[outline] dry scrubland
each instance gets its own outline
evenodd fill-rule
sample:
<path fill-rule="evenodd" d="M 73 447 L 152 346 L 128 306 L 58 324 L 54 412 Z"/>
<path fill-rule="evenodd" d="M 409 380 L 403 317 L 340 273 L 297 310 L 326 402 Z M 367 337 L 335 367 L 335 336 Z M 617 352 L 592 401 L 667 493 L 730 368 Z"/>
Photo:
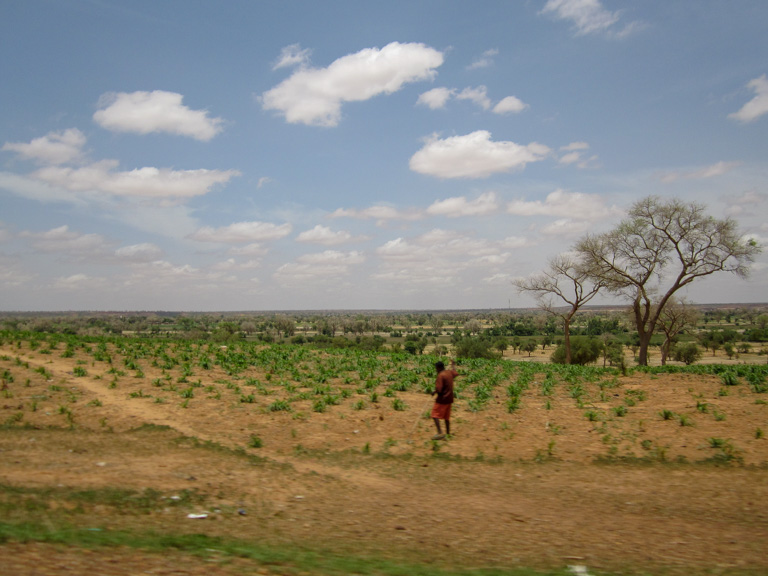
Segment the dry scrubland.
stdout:
<path fill-rule="evenodd" d="M 455 437 L 443 442 L 432 442 L 433 424 L 426 417 L 435 358 L 246 344 L 225 348 L 205 343 L 139 340 L 98 343 L 73 338 L 49 341 L 5 340 L 0 348 L 1 405 L 0 458 L 0 574 L 443 574 L 484 567 L 488 573 L 565 574 L 567 565 L 587 565 L 593 574 L 767 574 L 768 500 L 768 398 L 765 366 L 718 365 L 669 373 L 634 370 L 624 377 L 615 371 L 524 362 L 475 360 L 462 362 L 453 422 Z"/>

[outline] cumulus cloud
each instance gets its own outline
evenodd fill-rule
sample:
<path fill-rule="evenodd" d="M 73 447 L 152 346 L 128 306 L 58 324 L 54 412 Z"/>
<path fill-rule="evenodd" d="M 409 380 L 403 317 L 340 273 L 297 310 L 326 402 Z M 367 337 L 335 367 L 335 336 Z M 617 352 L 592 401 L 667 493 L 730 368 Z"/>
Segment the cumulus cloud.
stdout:
<path fill-rule="evenodd" d="M 476 200 L 468 201 L 464 196 L 450 198 L 435 202 L 427 208 L 426 212 L 431 215 L 437 215 L 450 217 L 471 216 L 485 215 L 493 213 L 498 210 L 498 201 L 495 192 L 488 192 L 480 195 Z"/>
<path fill-rule="evenodd" d="M 507 96 L 497 103 L 493 110 L 494 113 L 499 114 L 518 113 L 529 107 L 529 106 L 514 96 Z"/>
<path fill-rule="evenodd" d="M 725 212 L 725 216 L 739 216 L 748 213 L 754 214 L 761 213 L 762 207 L 768 200 L 768 194 L 762 193 L 755 190 L 749 190 L 738 196 L 726 199 L 728 206 Z"/>
<path fill-rule="evenodd" d="M 508 238 L 498 241 L 477 238 L 441 229 L 434 229 L 419 236 L 408 238 L 398 237 L 383 244 L 375 251 L 381 262 L 377 272 L 373 276 L 375 280 L 396 282 L 401 285 L 431 285 L 438 286 L 457 281 L 458 275 L 467 270 L 486 270 L 504 264 L 509 258 L 513 247 L 518 248 L 526 244 L 518 238 Z"/>
<path fill-rule="evenodd" d="M 575 165 L 580 168 L 588 168 L 595 165 L 598 159 L 598 155 L 594 155 L 587 157 L 585 155 L 586 151 L 590 148 L 589 144 L 585 142 L 574 142 L 566 146 L 560 148 L 561 155 L 558 159 L 558 163 L 562 165 Z"/>
<path fill-rule="evenodd" d="M 410 160 L 410 167 L 413 171 L 441 178 L 484 178 L 496 173 L 500 173 L 523 169 L 528 163 L 543 160 L 550 152 L 550 148 L 535 142 L 525 146 L 509 141 L 495 142 L 491 140 L 491 132 L 481 130 L 462 136 L 457 136 L 441 139 L 434 135 L 427 140 L 423 148 L 414 154 Z"/>
<path fill-rule="evenodd" d="M 217 228 L 206 226 L 199 229 L 188 237 L 194 240 L 204 242 L 229 243 L 235 244 L 249 242 L 249 243 L 280 239 L 290 234 L 292 227 L 289 223 L 279 225 L 266 222 L 253 221 L 234 223 L 228 226 Z"/>
<path fill-rule="evenodd" d="M 152 92 L 140 91 L 129 93 L 109 93 L 102 96 L 99 102 L 99 109 L 92 118 L 103 128 L 114 131 L 144 134 L 155 132 L 163 132 L 191 137 L 198 140 L 207 141 L 211 139 L 222 130 L 222 118 L 209 118 L 206 110 L 193 110 L 182 104 L 183 95 L 176 93 L 157 90 Z"/>
<path fill-rule="evenodd" d="M 45 136 L 31 140 L 29 143 L 4 143 L 2 150 L 15 152 L 25 159 L 30 159 L 47 164 L 61 164 L 70 163 L 79 159 L 82 155 L 82 149 L 86 142 L 86 137 L 80 130 L 73 128 L 60 132 L 50 132 Z"/>
<path fill-rule="evenodd" d="M 160 259 L 163 255 L 162 249 L 156 245 L 151 243 L 141 243 L 122 247 L 115 251 L 117 258 L 131 262 L 151 262 Z"/>
<path fill-rule="evenodd" d="M 747 123 L 752 122 L 768 112 L 768 80 L 765 74 L 750 81 L 746 86 L 755 92 L 754 98 L 742 106 L 740 110 L 727 116 L 743 123 Z"/>
<path fill-rule="evenodd" d="M 547 195 L 544 201 L 532 201 L 518 200 L 508 203 L 507 208 L 508 213 L 521 216 L 550 216 L 564 218 L 572 218 L 589 221 L 594 221 L 610 217 L 622 216 L 622 211 L 615 206 L 607 207 L 600 196 L 595 194 L 573 193 L 559 189 Z"/>
<path fill-rule="evenodd" d="M 383 93 L 389 94 L 400 90 L 404 84 L 434 78 L 436 70 L 443 62 L 443 53 L 422 44 L 393 42 L 380 49 L 370 48 L 339 58 L 326 68 L 301 67 L 279 85 L 263 93 L 261 99 L 264 110 L 275 110 L 282 114 L 289 123 L 300 123 L 319 126 L 336 126 L 341 119 L 341 107 L 344 102 L 363 101 Z"/>
<path fill-rule="evenodd" d="M 275 70 L 286 67 L 301 66 L 308 64 L 311 53 L 311 49 L 302 49 L 300 44 L 292 44 L 282 49 L 281 54 L 273 68 Z"/>
<path fill-rule="evenodd" d="M 722 161 L 714 164 L 693 170 L 683 171 L 675 171 L 662 173 L 657 176 L 663 182 L 669 183 L 681 180 L 694 180 L 705 179 L 720 176 L 741 165 L 741 162 L 726 162 Z"/>
<path fill-rule="evenodd" d="M 346 253 L 333 250 L 328 250 L 321 253 L 302 255 L 294 262 L 284 264 L 277 269 L 274 276 L 280 283 L 295 283 L 316 281 L 325 278 L 335 278 L 348 275 L 352 266 L 365 262 L 365 256 L 360 252 L 354 251 Z"/>
<path fill-rule="evenodd" d="M 620 17 L 618 12 L 612 12 L 605 9 L 599 0 L 548 0 L 542 10 L 542 14 L 552 14 L 556 19 L 572 21 L 577 35 L 586 35 L 600 33 L 610 33 L 616 37 L 624 37 L 641 26 L 638 22 L 629 23 L 621 30 L 613 33 L 614 27 L 618 22 Z"/>
<path fill-rule="evenodd" d="M 456 99 L 461 100 L 468 100 L 476 104 L 484 110 L 488 110 L 491 106 L 491 101 L 487 95 L 487 88 L 481 85 L 475 88 L 468 87 L 464 89 L 456 95 Z"/>
<path fill-rule="evenodd" d="M 229 250 L 232 254 L 245 256 L 250 257 L 263 256 L 269 251 L 266 247 L 261 244 L 256 242 L 257 243 L 251 243 L 244 246 L 234 247 Z"/>
<path fill-rule="evenodd" d="M 207 194 L 215 185 L 225 183 L 240 173 L 233 170 L 226 171 L 201 169 L 193 170 L 176 170 L 147 167 L 122 172 L 116 171 L 117 161 L 106 160 L 78 168 L 58 166 L 49 166 L 36 171 L 32 176 L 53 186 L 57 186 L 73 191 L 98 191 L 119 196 L 128 196 L 150 198 L 187 198 Z"/>
<path fill-rule="evenodd" d="M 487 96 L 487 87 L 482 85 L 475 87 L 467 87 L 459 92 L 455 88 L 438 87 L 423 93 L 419 97 L 416 104 L 426 106 L 433 110 L 445 108 L 449 100 L 452 98 L 471 101 L 484 110 L 492 109 L 494 113 L 499 114 L 518 113 L 526 109 L 529 106 L 514 96 L 507 96 L 493 106 L 492 100 Z"/>
<path fill-rule="evenodd" d="M 582 235 L 589 231 L 594 226 L 592 222 L 585 220 L 575 220 L 567 218 L 558 219 L 542 227 L 541 232 L 546 235 L 555 236 L 561 236 L 574 237 Z"/>
<path fill-rule="evenodd" d="M 326 245 L 333 245 L 342 244 L 351 240 L 353 235 L 346 231 L 333 231 L 327 226 L 317 225 L 313 228 L 303 232 L 297 236 L 296 240 L 300 242 L 312 243 Z"/>
<path fill-rule="evenodd" d="M 111 243 L 104 236 L 97 234 L 83 234 L 79 232 L 70 230 L 67 224 L 44 232 L 35 232 L 25 231 L 19 235 L 24 238 L 29 238 L 35 250 L 46 253 L 65 254 L 73 258 L 83 258 L 107 254 L 107 248 Z"/>
<path fill-rule="evenodd" d="M 54 280 L 53 285 L 56 289 L 73 291 L 78 290 L 91 290 L 102 287 L 106 285 L 106 279 L 99 277 L 94 277 L 80 273 L 64 277 L 59 277 Z"/>
<path fill-rule="evenodd" d="M 442 87 L 438 87 L 425 92 L 420 95 L 417 101 L 417 105 L 421 105 L 426 106 L 433 110 L 437 109 L 441 109 L 445 107 L 449 99 L 455 94 L 455 90 Z"/>
<path fill-rule="evenodd" d="M 489 49 L 484 52 L 480 57 L 467 67 L 469 70 L 473 69 L 486 68 L 492 66 L 494 62 L 493 57 L 499 54 L 498 49 Z"/>
<path fill-rule="evenodd" d="M 399 210 L 393 207 L 385 205 L 377 205 L 363 209 L 349 209 L 339 208 L 328 216 L 335 218 L 345 217 L 359 219 L 375 219 L 382 223 L 388 220 L 417 220 L 423 218 L 423 214 L 418 210 Z"/>

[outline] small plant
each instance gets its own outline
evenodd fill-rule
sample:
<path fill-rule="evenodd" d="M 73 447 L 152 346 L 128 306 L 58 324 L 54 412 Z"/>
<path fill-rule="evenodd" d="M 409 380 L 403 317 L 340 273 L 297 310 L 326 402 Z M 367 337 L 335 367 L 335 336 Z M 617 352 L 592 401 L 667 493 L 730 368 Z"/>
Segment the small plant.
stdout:
<path fill-rule="evenodd" d="M 705 402 L 699 401 L 697 401 L 696 410 L 702 413 L 707 413 L 709 409 L 709 405 Z"/>
<path fill-rule="evenodd" d="M 620 417 L 622 417 L 626 415 L 628 410 L 626 406 L 624 405 L 615 406 L 612 410 L 615 416 Z"/>
<path fill-rule="evenodd" d="M 290 403 L 286 400 L 276 400 L 270 404 L 267 409 L 271 412 L 284 411 L 291 411 Z"/>
<path fill-rule="evenodd" d="M 588 421 L 593 422 L 599 421 L 600 419 L 599 414 L 595 411 L 591 410 L 586 412 L 584 414 Z"/>
<path fill-rule="evenodd" d="M 708 440 L 709 446 L 713 448 L 722 448 L 728 444 L 728 441 L 722 438 L 714 437 L 710 437 Z"/>
<path fill-rule="evenodd" d="M 754 435 L 755 439 L 760 439 L 764 437 L 764 433 L 762 429 L 758 427 L 757 429 L 756 427 L 755 433 Z"/>
<path fill-rule="evenodd" d="M 732 371 L 726 371 L 721 375 L 721 379 L 724 385 L 729 386 L 734 386 L 739 384 L 739 380 L 736 374 Z"/>
<path fill-rule="evenodd" d="M 194 389 L 191 387 L 183 390 L 179 393 L 182 398 L 189 399 L 194 398 Z"/>
<path fill-rule="evenodd" d="M 690 416 L 684 414 L 680 414 L 678 418 L 679 424 L 684 427 L 689 427 L 694 426 L 694 423 Z"/>
<path fill-rule="evenodd" d="M 663 420 L 674 420 L 677 416 L 674 412 L 670 410 L 665 409 L 658 413 L 659 414 Z"/>
<path fill-rule="evenodd" d="M 399 398 L 395 398 L 392 403 L 392 406 L 395 411 L 404 411 L 408 408 L 405 402 Z"/>
<path fill-rule="evenodd" d="M 248 446 L 252 448 L 259 448 L 263 447 L 263 442 L 261 438 L 259 436 L 255 435 L 251 435 L 248 442 Z"/>
<path fill-rule="evenodd" d="M 255 403 L 256 400 L 254 394 L 249 394 L 247 395 L 240 395 L 239 400 L 240 403 Z"/>
<path fill-rule="evenodd" d="M 725 387 L 721 387 L 718 391 L 717 395 L 720 397 L 724 397 L 729 395 L 729 390 L 726 388 Z"/>
<path fill-rule="evenodd" d="M 713 410 L 713 414 L 715 421 L 724 421 L 726 418 L 726 414 L 717 410 Z"/>
<path fill-rule="evenodd" d="M 364 400 L 360 399 L 362 400 L 359 400 L 353 404 L 353 409 L 358 411 L 361 410 L 365 409 L 366 404 Z"/>

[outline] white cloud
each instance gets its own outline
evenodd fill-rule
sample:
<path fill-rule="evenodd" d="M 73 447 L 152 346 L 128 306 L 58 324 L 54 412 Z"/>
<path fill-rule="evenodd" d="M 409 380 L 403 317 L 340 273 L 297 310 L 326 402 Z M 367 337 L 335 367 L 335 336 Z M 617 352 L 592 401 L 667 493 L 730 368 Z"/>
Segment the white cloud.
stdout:
<path fill-rule="evenodd" d="M 26 231 L 21 233 L 21 237 L 31 239 L 32 246 L 39 252 L 48 253 L 65 254 L 72 258 L 83 258 L 108 254 L 107 249 L 111 243 L 104 236 L 97 234 L 84 234 L 71 230 L 65 225 L 40 233 Z"/>
<path fill-rule="evenodd" d="M 468 100 L 476 104 L 484 110 L 488 110 L 491 106 L 491 102 L 487 95 L 487 88 L 481 85 L 475 88 L 468 87 L 464 89 L 456 95 L 456 99 L 461 100 Z"/>
<path fill-rule="evenodd" d="M 268 177 L 260 177 L 257 183 L 257 189 L 261 188 L 272 181 L 272 179 Z"/>
<path fill-rule="evenodd" d="M 493 142 L 489 131 L 480 130 L 463 136 L 456 136 L 443 139 L 433 136 L 427 140 L 423 148 L 414 154 L 410 160 L 410 167 L 413 171 L 441 178 L 484 178 L 496 173 L 500 173 L 523 169 L 527 163 L 543 160 L 551 150 L 542 144 L 534 143 L 524 146 L 508 141 Z"/>
<path fill-rule="evenodd" d="M 240 173 L 233 170 L 226 171 L 201 169 L 193 170 L 182 170 L 160 169 L 153 167 L 145 167 L 123 172 L 114 171 L 118 164 L 115 160 L 105 160 L 78 168 L 54 166 L 42 168 L 31 175 L 53 186 L 58 186 L 73 191 L 98 191 L 119 196 L 127 196 L 151 198 L 187 198 L 207 194 L 215 185 L 225 183 Z"/>
<path fill-rule="evenodd" d="M 257 243 L 251 243 L 244 246 L 231 248 L 230 251 L 232 254 L 246 256 L 250 257 L 263 256 L 268 252 L 268 249 L 261 244 Z"/>
<path fill-rule="evenodd" d="M 73 291 L 78 290 L 92 290 L 95 288 L 100 288 L 106 285 L 106 279 L 98 277 L 92 277 L 81 273 L 65 277 L 60 277 L 55 279 L 53 284 L 56 289 Z"/>
<path fill-rule="evenodd" d="M 15 152 L 24 158 L 36 160 L 48 164 L 61 164 L 68 163 L 78 160 L 82 154 L 82 149 L 86 142 L 86 136 L 77 129 L 73 128 L 60 132 L 50 132 L 45 136 L 31 140 L 29 143 L 4 143 L 2 150 Z"/>
<path fill-rule="evenodd" d="M 482 193 L 477 199 L 471 201 L 467 201 L 466 197 L 455 197 L 435 202 L 427 208 L 426 212 L 431 215 L 440 215 L 449 217 L 472 216 L 484 215 L 493 213 L 498 210 L 498 203 L 496 194 L 493 192 Z"/>
<path fill-rule="evenodd" d="M 588 143 L 584 142 L 574 142 L 566 146 L 561 147 L 559 150 L 566 153 L 558 158 L 558 163 L 562 165 L 570 165 L 574 164 L 580 168 L 588 168 L 596 165 L 598 158 L 597 154 L 589 157 L 585 158 L 584 153 L 590 148 Z"/>
<path fill-rule="evenodd" d="M 363 101 L 383 93 L 389 94 L 400 90 L 405 83 L 431 79 L 436 75 L 435 69 L 443 63 L 443 53 L 422 44 L 393 42 L 380 49 L 370 48 L 339 58 L 326 68 L 300 68 L 280 84 L 262 94 L 263 109 L 279 111 L 289 123 L 298 123 L 321 126 L 337 126 L 341 116 L 341 106 L 344 102 Z"/>
<path fill-rule="evenodd" d="M 742 106 L 740 110 L 727 116 L 743 123 L 753 122 L 768 112 L 768 79 L 764 73 L 763 75 L 750 81 L 746 86 L 755 92 L 754 98 Z"/>
<path fill-rule="evenodd" d="M 417 101 L 417 105 L 424 105 L 434 110 L 444 108 L 450 98 L 455 94 L 455 90 L 442 87 L 438 87 L 425 92 L 420 95 Z"/>
<path fill-rule="evenodd" d="M 156 245 L 151 243 L 142 243 L 123 247 L 115 251 L 115 255 L 120 259 L 132 262 L 150 262 L 158 260 L 163 256 L 163 250 Z"/>
<path fill-rule="evenodd" d="M 353 235 L 346 231 L 333 231 L 327 226 L 317 225 L 310 230 L 305 231 L 299 234 L 296 239 L 297 241 L 311 243 L 326 245 L 333 245 L 342 244 L 351 240 Z"/>
<path fill-rule="evenodd" d="M 208 141 L 221 131 L 222 118 L 208 118 L 208 112 L 204 110 L 192 110 L 182 104 L 183 95 L 175 93 L 157 90 L 152 92 L 140 91 L 129 93 L 109 93 L 102 96 L 99 102 L 100 109 L 94 114 L 93 119 L 105 129 L 121 132 L 130 132 L 144 134 L 155 132 L 163 132 L 191 137 L 203 141 Z"/>
<path fill-rule="evenodd" d="M 498 49 L 489 49 L 484 52 L 481 57 L 476 60 L 470 65 L 467 68 L 471 70 L 474 69 L 484 68 L 492 66 L 494 62 L 493 57 L 499 54 Z"/>
<path fill-rule="evenodd" d="M 754 214 L 758 214 L 762 212 L 762 207 L 768 200 L 768 194 L 758 192 L 755 190 L 749 190 L 736 197 L 726 199 L 728 206 L 725 211 L 725 215 L 731 217 L 740 216 L 749 213 Z"/>
<path fill-rule="evenodd" d="M 592 222 L 585 220 L 574 220 L 567 218 L 563 218 L 550 223 L 541 228 L 541 232 L 546 235 L 553 236 L 559 236 L 574 237 L 582 235 L 589 231 L 594 226 Z"/>
<path fill-rule="evenodd" d="M 280 225 L 264 222 L 253 221 L 234 223 L 225 227 L 215 228 L 207 226 L 201 228 L 189 236 L 191 239 L 204 242 L 231 243 L 256 242 L 279 239 L 291 233 L 292 226 L 288 223 Z"/>
<path fill-rule="evenodd" d="M 560 148 L 561 151 L 581 151 L 586 150 L 590 148 L 589 143 L 581 141 L 577 141 L 569 144 Z"/>
<path fill-rule="evenodd" d="M 279 282 L 290 284 L 316 281 L 324 278 L 331 279 L 336 279 L 341 276 L 349 275 L 351 266 L 362 264 L 365 260 L 363 253 L 354 251 L 346 253 L 332 250 L 328 250 L 321 253 L 304 255 L 299 257 L 296 262 L 284 264 L 277 269 L 274 276 Z"/>
<path fill-rule="evenodd" d="M 556 18 L 562 20 L 570 20 L 574 25 L 577 35 L 586 35 L 596 33 L 609 33 L 618 38 L 626 36 L 641 27 L 641 23 L 635 22 L 627 24 L 621 31 L 613 32 L 613 26 L 619 22 L 619 13 L 606 10 L 599 0 L 548 0 L 541 12 L 545 14 L 550 13 Z"/>
<path fill-rule="evenodd" d="M 562 190 L 557 190 L 547 195 L 544 201 L 530 201 L 518 200 L 508 203 L 507 208 L 508 213 L 521 216 L 550 216 L 564 218 L 574 218 L 589 221 L 594 221 L 610 217 L 622 216 L 622 211 L 615 206 L 607 207 L 601 197 L 595 194 L 572 193 Z"/>
<path fill-rule="evenodd" d="M 418 220 L 424 217 L 420 210 L 399 210 L 393 207 L 384 205 L 377 205 L 360 210 L 339 208 L 328 216 L 334 218 L 346 217 L 358 219 L 375 219 L 381 222 L 389 220 Z"/>
<path fill-rule="evenodd" d="M 493 110 L 493 112 L 497 114 L 518 113 L 529 107 L 529 106 L 514 96 L 507 96 L 497 103 Z"/>
<path fill-rule="evenodd" d="M 505 265 L 510 256 L 510 247 L 518 248 L 525 245 L 525 241 L 518 238 L 509 238 L 499 241 L 476 238 L 441 229 L 434 229 L 419 236 L 408 239 L 401 237 L 389 241 L 377 248 L 376 253 L 381 262 L 373 278 L 377 280 L 397 283 L 399 289 L 406 289 L 410 286 L 444 286 L 458 283 L 462 274 L 469 271 L 473 276 L 498 272 L 497 267 Z"/>
<path fill-rule="evenodd" d="M 669 183 L 681 180 L 694 180 L 705 179 L 720 176 L 741 165 L 741 162 L 736 161 L 732 162 L 726 162 L 722 161 L 711 165 L 696 169 L 687 171 L 678 171 L 661 173 L 657 177 L 663 182 Z"/>
<path fill-rule="evenodd" d="M 280 57 L 272 69 L 275 70 L 286 67 L 301 66 L 308 64 L 311 53 L 311 49 L 302 49 L 300 44 L 293 44 L 283 48 Z"/>

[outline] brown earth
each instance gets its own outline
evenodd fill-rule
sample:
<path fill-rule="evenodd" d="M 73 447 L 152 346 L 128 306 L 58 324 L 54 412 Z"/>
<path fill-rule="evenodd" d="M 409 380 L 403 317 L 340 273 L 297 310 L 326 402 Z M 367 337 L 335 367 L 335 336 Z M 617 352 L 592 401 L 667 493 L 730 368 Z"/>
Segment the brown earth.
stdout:
<path fill-rule="evenodd" d="M 767 395 L 754 393 L 745 382 L 727 387 L 715 376 L 633 374 L 585 383 L 579 406 L 563 381 L 546 397 L 536 385 L 525 391 L 519 410 L 508 413 L 503 382 L 484 409 L 472 413 L 465 398 L 455 404 L 452 439 L 433 443 L 434 426 L 424 416 L 431 399 L 413 390 L 395 394 L 408 408 L 395 411 L 392 399 L 381 394 L 377 404 L 354 392 L 322 413 L 314 412 L 311 399 L 292 400 L 290 411 L 269 411 L 269 405 L 290 395 L 270 380 L 268 367 L 254 367 L 234 378 L 216 365 L 209 370 L 193 369 L 194 396 L 185 403 L 178 387 L 152 385 L 152 381 L 177 382 L 181 369 L 164 370 L 140 359 L 141 377 L 129 370 L 119 377 L 80 349 L 72 358 L 6 343 L 0 350 L 0 371 L 6 373 L 0 404 L 0 470 L 0 503 L 21 497 L 13 489 L 37 490 L 48 499 L 44 512 L 9 507 L 8 521 L 30 517 L 59 529 L 61 521 L 100 531 L 151 530 L 160 534 L 202 534 L 237 539 L 282 550 L 309 549 L 328 555 L 374 557 L 446 567 L 498 566 L 561 569 L 570 564 L 621 574 L 768 574 L 768 482 Z M 80 548 L 13 540 L 0 544 L 0 575 L 107 574 L 215 574 L 298 573 L 291 561 L 248 560 L 210 552 L 202 558 L 179 552 L 158 554 L 126 548 Z M 139 512 L 104 503 L 78 504 L 70 500 L 72 491 L 116 489 L 195 495 L 185 506 L 167 506 Z M 251 403 L 241 402 L 247 376 L 262 383 Z M 330 383 L 339 390 L 357 386 L 339 379 Z M 119 350 L 111 350 L 113 366 L 123 366 Z M 206 519 L 188 519 L 190 513 L 206 513 Z M 659 415 L 665 410 L 675 414 L 667 421 Z M 295 382 L 296 393 L 309 386 Z"/>

